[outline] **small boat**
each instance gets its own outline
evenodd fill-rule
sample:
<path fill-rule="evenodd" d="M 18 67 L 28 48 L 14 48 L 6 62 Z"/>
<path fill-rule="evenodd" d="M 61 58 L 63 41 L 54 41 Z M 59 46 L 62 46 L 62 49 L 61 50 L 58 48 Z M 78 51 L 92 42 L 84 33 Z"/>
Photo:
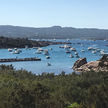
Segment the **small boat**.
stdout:
<path fill-rule="evenodd" d="M 76 51 L 76 49 L 74 48 L 70 48 L 71 51 Z"/>
<path fill-rule="evenodd" d="M 17 50 L 11 53 L 15 54 L 19 54 L 21 53 Z"/>
<path fill-rule="evenodd" d="M 78 55 L 78 52 L 75 52 L 75 55 Z"/>
<path fill-rule="evenodd" d="M 97 52 L 96 50 L 91 52 L 94 54 L 98 53 Z"/>
<path fill-rule="evenodd" d="M 47 66 L 51 66 L 51 63 L 47 63 Z"/>
<path fill-rule="evenodd" d="M 59 46 L 59 48 L 64 48 L 64 46 Z"/>
<path fill-rule="evenodd" d="M 38 48 L 38 51 L 45 51 L 41 48 Z"/>
<path fill-rule="evenodd" d="M 64 45 L 64 49 L 67 49 L 72 47 L 68 45 Z"/>
<path fill-rule="evenodd" d="M 71 53 L 69 57 L 72 58 L 74 57 Z"/>
<path fill-rule="evenodd" d="M 42 51 L 38 51 L 37 49 L 36 54 L 42 54 Z"/>
<path fill-rule="evenodd" d="M 17 49 L 17 50 L 20 54 L 22 51 L 21 49 Z"/>
<path fill-rule="evenodd" d="M 15 54 L 19 54 L 23 51 L 22 50 L 13 48 L 16 49 L 11 53 Z"/>
<path fill-rule="evenodd" d="M 14 50 L 9 48 L 8 51 L 11 52 Z"/>
<path fill-rule="evenodd" d="M 49 55 L 49 54 L 48 50 L 44 50 L 44 55 Z"/>
<path fill-rule="evenodd" d="M 88 50 L 93 50 L 95 48 L 91 47 L 88 47 Z"/>
<path fill-rule="evenodd" d="M 14 50 L 17 50 L 17 48 L 14 48 Z"/>
<path fill-rule="evenodd" d="M 50 59 L 50 56 L 46 56 L 46 59 Z"/>
<path fill-rule="evenodd" d="M 101 51 L 100 52 L 101 55 L 105 55 L 106 54 L 103 50 Z"/>
<path fill-rule="evenodd" d="M 66 50 L 66 53 L 72 53 L 68 50 Z"/>
<path fill-rule="evenodd" d="M 83 50 L 82 48 L 81 52 L 85 52 L 84 48 Z"/>

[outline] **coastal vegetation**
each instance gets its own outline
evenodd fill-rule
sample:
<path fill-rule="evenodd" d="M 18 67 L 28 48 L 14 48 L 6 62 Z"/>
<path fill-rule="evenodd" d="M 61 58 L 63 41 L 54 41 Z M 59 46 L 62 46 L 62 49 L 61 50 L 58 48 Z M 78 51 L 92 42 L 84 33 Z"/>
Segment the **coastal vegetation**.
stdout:
<path fill-rule="evenodd" d="M 0 48 L 25 48 L 25 46 L 30 47 L 28 48 L 37 47 L 42 47 L 55 44 L 69 44 L 65 42 L 58 42 L 44 41 L 36 41 L 30 40 L 27 38 L 10 38 L 1 36 L 0 39 Z"/>
<path fill-rule="evenodd" d="M 1 65 L 0 68 L 0 108 L 108 108 L 108 72 L 96 72 L 92 71 L 88 72 L 83 72 L 79 74 L 78 74 L 74 72 L 70 74 L 65 74 L 65 72 L 61 72 L 61 74 L 57 75 L 53 73 L 42 73 L 41 75 L 37 75 L 32 73 L 25 70 L 17 70 L 11 65 Z"/>

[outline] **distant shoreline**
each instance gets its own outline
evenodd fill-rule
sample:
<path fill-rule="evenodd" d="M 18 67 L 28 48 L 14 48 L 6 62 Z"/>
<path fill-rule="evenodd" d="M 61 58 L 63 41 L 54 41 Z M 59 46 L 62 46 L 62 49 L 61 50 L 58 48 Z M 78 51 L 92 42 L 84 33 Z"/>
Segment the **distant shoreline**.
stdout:
<path fill-rule="evenodd" d="M 69 42 L 60 42 L 46 41 L 36 41 L 30 40 L 27 38 L 18 38 L 14 39 L 16 38 L 1 37 L 0 38 L 0 49 L 15 48 L 22 48 L 29 47 L 27 48 L 38 47 L 43 47 L 51 45 L 64 44 L 72 44 Z"/>

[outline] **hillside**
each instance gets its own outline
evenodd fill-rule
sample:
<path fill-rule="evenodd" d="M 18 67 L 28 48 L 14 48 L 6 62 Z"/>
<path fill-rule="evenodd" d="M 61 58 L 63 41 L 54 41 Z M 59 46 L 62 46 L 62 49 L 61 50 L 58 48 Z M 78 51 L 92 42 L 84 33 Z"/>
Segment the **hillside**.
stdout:
<path fill-rule="evenodd" d="M 36 75 L 30 72 L 23 70 L 15 70 L 13 66 L 11 65 L 0 65 L 0 108 L 108 108 L 108 72 L 92 72 L 94 71 L 89 72 L 85 72 L 80 74 L 76 74 L 75 72 L 70 74 L 65 74 L 65 72 L 60 73 L 62 74 L 56 75 L 53 73 L 43 73 L 40 75 Z"/>
<path fill-rule="evenodd" d="M 108 39 L 108 29 L 103 29 L 87 28 L 79 28 L 65 27 L 57 26 L 49 27 L 41 28 L 25 27 L 15 26 L 5 25 L 1 25 L 0 28 L 0 36 L 10 37 L 14 37 L 14 38 L 18 37 L 23 38 L 27 37 L 30 38 L 36 38 L 40 39 L 42 38 L 47 39 L 51 39 L 55 38 L 64 39 L 70 38 L 71 39 L 75 38 L 88 39 Z"/>

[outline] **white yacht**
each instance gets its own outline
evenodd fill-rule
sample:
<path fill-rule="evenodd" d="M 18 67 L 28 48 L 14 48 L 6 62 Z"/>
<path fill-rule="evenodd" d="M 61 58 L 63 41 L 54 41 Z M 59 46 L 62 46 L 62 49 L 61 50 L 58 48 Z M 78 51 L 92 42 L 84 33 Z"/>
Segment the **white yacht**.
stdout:
<path fill-rule="evenodd" d="M 76 49 L 74 48 L 70 48 L 71 51 L 76 51 Z"/>
<path fill-rule="evenodd" d="M 93 50 L 95 48 L 91 47 L 88 47 L 88 50 Z"/>
<path fill-rule="evenodd" d="M 50 56 L 46 56 L 46 59 L 50 59 Z"/>
<path fill-rule="evenodd" d="M 98 53 L 97 52 L 96 50 L 91 52 L 94 54 Z"/>
<path fill-rule="evenodd" d="M 68 45 L 64 45 L 64 49 L 67 49 L 72 47 Z"/>
<path fill-rule="evenodd" d="M 9 48 L 8 51 L 11 52 L 14 50 Z"/>
<path fill-rule="evenodd" d="M 106 54 L 102 49 L 100 52 L 101 56 L 102 55 Z"/>
<path fill-rule="evenodd" d="M 78 52 L 75 52 L 75 55 L 78 55 Z"/>

